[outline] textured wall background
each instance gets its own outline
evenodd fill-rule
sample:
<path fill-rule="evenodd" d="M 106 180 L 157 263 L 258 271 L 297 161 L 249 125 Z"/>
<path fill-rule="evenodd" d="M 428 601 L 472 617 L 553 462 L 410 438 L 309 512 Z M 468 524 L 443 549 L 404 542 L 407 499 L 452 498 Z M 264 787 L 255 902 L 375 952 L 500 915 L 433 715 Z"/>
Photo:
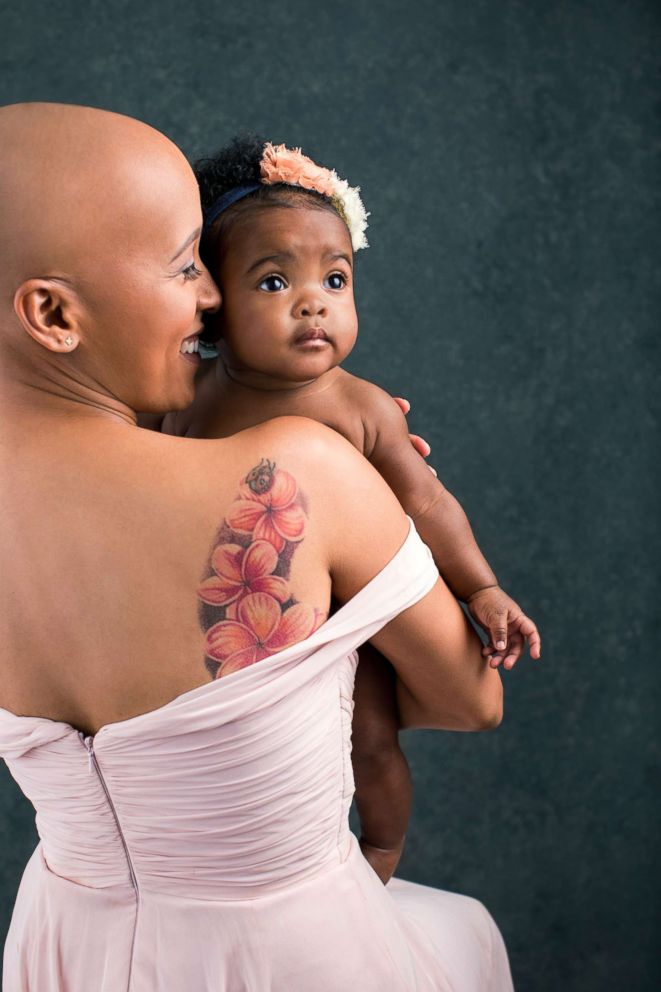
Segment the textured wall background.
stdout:
<path fill-rule="evenodd" d="M 242 126 L 304 148 L 361 187 L 371 216 L 370 249 L 357 259 L 362 334 L 349 368 L 414 401 L 412 424 L 430 439 L 438 474 L 463 503 L 501 582 L 539 622 L 544 635 L 544 658 L 507 674 L 507 716 L 499 731 L 484 736 L 421 732 L 406 738 L 416 786 L 414 817 L 401 875 L 475 895 L 489 906 L 508 942 L 518 992 L 600 992 L 659 989 L 661 971 L 653 956 L 653 934 L 658 928 L 658 750 L 652 714 L 659 695 L 655 610 L 659 600 L 657 474 L 650 457 L 659 411 L 658 336 L 661 307 L 660 85 L 661 12 L 653 0 L 556 0 L 379 0 L 315 6 L 301 0 L 188 3 L 25 0 L 0 11 L 0 103 L 39 99 L 93 104 L 137 116 L 167 132 L 191 157 L 209 151 Z M 33 812 L 2 765 L 0 788 L 0 925 L 5 932 L 21 871 L 35 844 Z"/>

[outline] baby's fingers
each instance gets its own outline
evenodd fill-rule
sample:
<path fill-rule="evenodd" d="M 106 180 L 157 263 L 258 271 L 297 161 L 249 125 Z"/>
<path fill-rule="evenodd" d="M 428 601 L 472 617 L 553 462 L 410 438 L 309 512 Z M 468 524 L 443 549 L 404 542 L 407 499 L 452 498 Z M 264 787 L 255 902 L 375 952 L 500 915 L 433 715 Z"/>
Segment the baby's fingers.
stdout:
<path fill-rule="evenodd" d="M 524 647 L 524 637 L 519 631 L 515 631 L 510 634 L 510 642 L 509 649 L 503 660 L 503 667 L 509 670 L 514 666 L 521 655 Z"/>
<path fill-rule="evenodd" d="M 523 614 L 517 624 L 519 632 L 527 639 L 531 657 L 537 659 L 541 656 L 541 638 L 535 623 L 528 617 Z"/>
<path fill-rule="evenodd" d="M 508 625 L 508 611 L 506 607 L 495 611 L 489 621 L 488 627 L 492 642 L 498 651 L 504 651 L 507 645 Z"/>

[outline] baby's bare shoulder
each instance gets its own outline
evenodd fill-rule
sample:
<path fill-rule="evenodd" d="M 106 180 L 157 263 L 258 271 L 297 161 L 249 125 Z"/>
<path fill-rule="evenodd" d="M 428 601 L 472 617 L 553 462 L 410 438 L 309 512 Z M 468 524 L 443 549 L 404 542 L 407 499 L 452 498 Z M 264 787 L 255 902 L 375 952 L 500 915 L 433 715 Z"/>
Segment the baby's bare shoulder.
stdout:
<path fill-rule="evenodd" d="M 363 452 L 368 458 L 379 436 L 383 431 L 400 433 L 406 421 L 399 407 L 387 391 L 370 381 L 345 373 L 346 379 L 343 379 L 341 386 L 345 391 L 345 395 L 352 408 L 360 414 L 364 432 L 364 441 Z"/>
<path fill-rule="evenodd" d="M 366 415 L 382 416 L 384 410 L 389 411 L 392 407 L 396 412 L 398 408 L 392 397 L 386 390 L 372 382 L 349 373 L 343 370 L 343 377 L 339 386 L 344 392 L 346 397 Z"/>

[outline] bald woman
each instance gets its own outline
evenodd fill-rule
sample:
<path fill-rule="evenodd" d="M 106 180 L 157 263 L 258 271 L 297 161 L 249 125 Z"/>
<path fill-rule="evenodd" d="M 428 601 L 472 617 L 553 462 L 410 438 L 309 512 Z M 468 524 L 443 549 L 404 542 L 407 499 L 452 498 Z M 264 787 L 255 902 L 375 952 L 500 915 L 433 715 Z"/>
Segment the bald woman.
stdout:
<path fill-rule="evenodd" d="M 501 678 L 483 659 L 480 644 L 393 495 L 376 471 L 340 436 L 310 421 L 284 417 L 222 441 L 180 439 L 139 429 L 135 413 L 180 410 L 191 404 L 202 317 L 220 305 L 219 292 L 198 258 L 201 214 L 196 181 L 183 155 L 167 138 L 142 123 L 112 113 L 72 106 L 29 104 L 0 109 L 0 205 L 3 221 L 0 307 L 2 671 L 0 682 L 0 753 L 36 811 L 40 841 L 24 872 L 4 950 L 4 992 L 194 990 L 198 992 L 290 992 L 446 988 L 500 992 L 512 987 L 502 938 L 487 911 L 474 900 L 393 879 L 385 889 L 362 857 L 348 828 L 351 690 L 357 645 L 369 636 L 396 669 L 404 725 L 471 730 L 495 726 L 502 717 Z M 331 593 L 343 606 L 329 619 Z"/>

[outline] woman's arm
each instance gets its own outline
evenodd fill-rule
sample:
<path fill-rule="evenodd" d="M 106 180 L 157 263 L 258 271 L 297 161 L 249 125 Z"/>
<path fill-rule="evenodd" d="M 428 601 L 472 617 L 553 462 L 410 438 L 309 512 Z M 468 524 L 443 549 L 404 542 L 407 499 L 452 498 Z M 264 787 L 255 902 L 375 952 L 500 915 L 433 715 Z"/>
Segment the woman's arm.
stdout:
<path fill-rule="evenodd" d="M 491 668 L 481 653 L 481 642 L 462 610 L 440 577 L 437 584 L 421 601 L 398 616 L 373 637 L 372 641 L 391 662 L 398 674 L 397 694 L 401 729 L 428 728 L 455 730 L 487 730 L 496 727 L 502 721 L 503 705 L 502 684 L 497 670 Z"/>
<path fill-rule="evenodd" d="M 502 718 L 502 686 L 498 672 L 489 667 L 481 652 L 482 643 L 447 586 L 440 577 L 432 590 L 419 602 L 401 613 L 370 640 L 391 661 L 399 677 L 398 698 L 403 728 L 423 727 L 459 730 L 481 730 L 496 726 Z M 347 443 L 333 434 L 320 436 L 315 468 L 320 486 L 315 486 L 315 504 L 323 503 L 328 557 L 334 595 L 342 602 L 352 597 L 393 558 L 407 537 L 408 523 L 399 502 L 376 470 Z"/>

